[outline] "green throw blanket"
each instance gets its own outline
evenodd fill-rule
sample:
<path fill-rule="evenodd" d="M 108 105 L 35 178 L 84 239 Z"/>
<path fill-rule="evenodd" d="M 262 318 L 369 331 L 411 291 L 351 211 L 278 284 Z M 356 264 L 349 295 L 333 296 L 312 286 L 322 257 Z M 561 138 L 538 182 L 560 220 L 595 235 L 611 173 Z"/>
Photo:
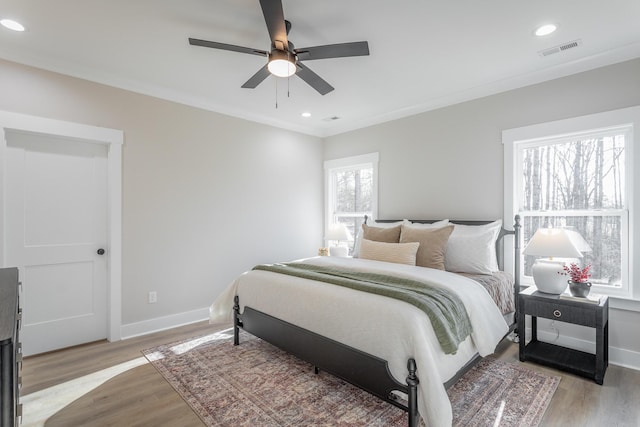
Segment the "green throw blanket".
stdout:
<path fill-rule="evenodd" d="M 465 308 L 461 300 L 452 292 L 437 287 L 423 281 L 382 274 L 357 271 L 343 268 L 320 266 L 302 263 L 283 263 L 258 265 L 253 270 L 264 270 L 333 284 L 397 299 L 411 304 L 419 308 L 429 317 L 437 338 L 445 354 L 455 354 L 459 344 L 465 340 L 472 332 L 472 326 Z"/>

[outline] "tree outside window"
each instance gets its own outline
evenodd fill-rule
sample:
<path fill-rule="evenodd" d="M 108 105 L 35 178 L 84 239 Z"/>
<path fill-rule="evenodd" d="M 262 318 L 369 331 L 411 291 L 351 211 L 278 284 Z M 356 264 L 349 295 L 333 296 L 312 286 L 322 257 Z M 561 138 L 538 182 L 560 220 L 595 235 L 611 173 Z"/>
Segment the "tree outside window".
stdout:
<path fill-rule="evenodd" d="M 584 252 L 581 264 L 592 264 L 592 282 L 597 285 L 621 288 L 627 258 L 628 218 L 626 199 L 625 147 L 630 129 L 622 127 L 585 134 L 519 144 L 519 165 L 521 180 L 518 201 L 522 222 L 525 245 L 538 228 L 550 226 L 567 228 L 578 232 L 590 246 L 592 250 Z M 525 256 L 524 261 L 524 276 L 530 276 L 535 257 Z"/>
<path fill-rule="evenodd" d="M 366 155 L 327 161 L 325 165 L 326 185 L 326 227 L 339 223 L 344 224 L 354 238 L 361 228 L 365 216 L 374 217 L 377 210 L 377 169 L 378 153 Z M 350 253 L 353 248 L 353 240 L 350 244 Z"/>
<path fill-rule="evenodd" d="M 336 171 L 334 177 L 336 186 L 335 191 L 336 199 L 333 214 L 333 223 L 344 223 L 352 236 L 355 236 L 362 224 L 365 215 L 371 216 L 372 210 L 373 168 L 369 167 L 350 170 L 344 170 Z"/>

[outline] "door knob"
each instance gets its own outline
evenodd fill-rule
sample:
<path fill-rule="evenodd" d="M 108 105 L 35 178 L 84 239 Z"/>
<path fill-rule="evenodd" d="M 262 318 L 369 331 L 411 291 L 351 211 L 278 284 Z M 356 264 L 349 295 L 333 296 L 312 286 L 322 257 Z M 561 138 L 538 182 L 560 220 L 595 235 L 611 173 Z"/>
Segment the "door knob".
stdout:
<path fill-rule="evenodd" d="M 97 254 L 99 255 L 103 255 L 105 252 L 106 251 L 102 248 L 101 248 L 97 250 Z"/>

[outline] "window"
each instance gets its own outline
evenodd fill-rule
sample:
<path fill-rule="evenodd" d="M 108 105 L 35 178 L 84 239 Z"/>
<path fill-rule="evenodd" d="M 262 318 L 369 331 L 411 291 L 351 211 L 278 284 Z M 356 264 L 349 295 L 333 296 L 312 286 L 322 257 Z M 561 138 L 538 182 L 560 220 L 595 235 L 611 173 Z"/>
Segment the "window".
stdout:
<path fill-rule="evenodd" d="M 548 226 L 565 228 L 579 233 L 588 245 L 583 252 L 582 265 L 591 264 L 591 280 L 595 292 L 622 297 L 633 297 L 630 256 L 631 248 L 630 230 L 633 217 L 630 211 L 632 207 L 634 126 L 640 126 L 640 108 L 633 108 L 516 129 L 503 132 L 505 147 L 505 216 L 521 215 L 522 235 L 521 249 L 525 246 L 538 228 Z M 521 284 L 532 283 L 531 268 L 536 258 L 521 255 Z"/>
<path fill-rule="evenodd" d="M 325 161 L 325 204 L 326 208 L 325 223 L 325 231 L 332 224 L 343 223 L 354 238 L 362 224 L 365 216 L 375 217 L 377 213 L 377 183 L 378 153 L 364 155 L 333 160 Z M 351 249 L 353 245 L 349 241 Z"/>

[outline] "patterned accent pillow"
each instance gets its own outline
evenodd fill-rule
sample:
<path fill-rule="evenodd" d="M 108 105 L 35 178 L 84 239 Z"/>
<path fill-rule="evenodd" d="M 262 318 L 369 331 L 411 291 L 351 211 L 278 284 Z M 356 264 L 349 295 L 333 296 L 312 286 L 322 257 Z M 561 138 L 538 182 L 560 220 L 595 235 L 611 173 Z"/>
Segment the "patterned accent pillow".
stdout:
<path fill-rule="evenodd" d="M 450 225 L 439 228 L 418 228 L 403 224 L 401 230 L 400 243 L 415 242 L 419 242 L 420 245 L 416 255 L 416 265 L 419 266 L 443 270 L 445 269 L 445 252 L 448 239 L 454 229 L 454 225 Z"/>
<path fill-rule="evenodd" d="M 416 254 L 420 243 L 416 242 L 406 243 L 392 243 L 380 242 L 363 239 L 361 244 L 360 253 L 360 258 L 365 259 L 389 262 L 402 264 L 415 265 L 416 263 Z"/>

